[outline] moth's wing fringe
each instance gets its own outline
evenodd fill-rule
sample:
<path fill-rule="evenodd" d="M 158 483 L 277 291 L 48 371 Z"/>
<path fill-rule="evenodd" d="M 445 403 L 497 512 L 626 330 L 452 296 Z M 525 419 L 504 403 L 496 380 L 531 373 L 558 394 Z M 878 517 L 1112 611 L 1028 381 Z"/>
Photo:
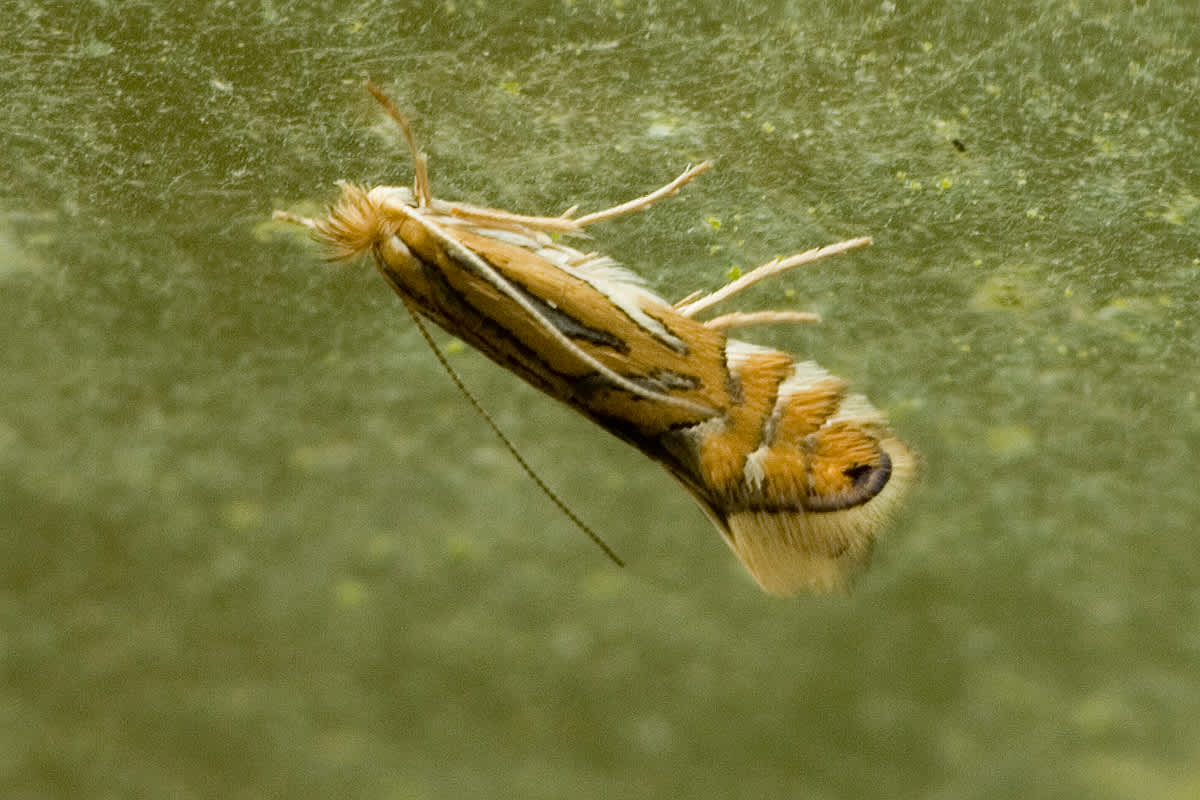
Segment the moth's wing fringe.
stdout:
<path fill-rule="evenodd" d="M 745 511 L 730 514 L 724 519 L 727 542 L 764 590 L 774 595 L 789 596 L 802 591 L 828 592 L 848 589 L 854 578 L 869 563 L 876 536 L 898 511 L 906 495 L 918 478 L 920 467 L 919 457 L 905 444 L 889 436 L 879 444 L 891 458 L 892 472 L 887 485 L 878 495 L 862 505 L 832 513 L 811 512 Z"/>

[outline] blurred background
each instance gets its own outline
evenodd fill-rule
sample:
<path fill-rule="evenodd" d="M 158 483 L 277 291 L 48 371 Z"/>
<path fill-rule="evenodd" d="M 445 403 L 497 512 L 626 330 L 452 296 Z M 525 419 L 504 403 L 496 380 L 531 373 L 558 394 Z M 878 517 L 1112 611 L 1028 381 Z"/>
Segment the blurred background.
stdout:
<path fill-rule="evenodd" d="M 743 798 L 1191 798 L 1200 795 L 1200 570 L 1196 454 L 1200 444 L 1200 11 L 1188 2 L 766 2 L 68 3 L 9 0 L 0 38 L 0 604 L 0 792 L 4 797 Z M 408 185 L 412 172 L 403 139 L 362 89 L 369 76 L 411 115 L 439 196 L 538 214 L 602 208 L 655 188 L 705 157 L 718 168 L 647 214 L 598 226 L 585 244 L 625 262 L 668 298 L 722 285 L 732 270 L 850 236 L 873 235 L 875 246 L 766 284 L 730 307 L 817 310 L 822 326 L 753 331 L 753 339 L 818 361 L 870 397 L 924 457 L 924 479 L 852 595 L 778 600 L 761 594 L 689 498 L 655 465 L 442 334 L 453 363 L 542 475 L 631 565 L 619 571 L 537 491 L 441 372 L 399 304 L 368 263 L 327 266 L 305 234 L 269 220 L 274 207 L 316 214 L 343 180 Z"/>

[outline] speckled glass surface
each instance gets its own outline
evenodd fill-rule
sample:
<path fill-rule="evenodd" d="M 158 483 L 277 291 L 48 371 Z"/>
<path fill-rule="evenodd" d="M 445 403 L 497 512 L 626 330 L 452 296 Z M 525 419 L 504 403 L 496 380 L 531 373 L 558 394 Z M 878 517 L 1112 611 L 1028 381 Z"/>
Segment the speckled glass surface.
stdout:
<path fill-rule="evenodd" d="M 1197 552 L 1200 427 L 1200 11 L 1190 2 L 858 2 L 46 3 L 12 1 L 0 32 L 0 583 L 0 793 L 3 797 L 731 798 L 1190 798 L 1200 794 L 1200 557 Z M 452 361 L 545 479 L 631 563 L 619 571 L 541 496 L 452 386 L 369 264 L 327 266 L 303 235 L 269 220 L 273 207 L 318 211 L 340 179 L 407 184 L 412 174 L 402 140 L 361 88 L 370 76 L 411 114 L 439 195 L 536 214 L 605 207 L 656 187 L 705 157 L 718 169 L 648 214 L 596 227 L 590 244 L 631 266 L 667 297 L 722 285 L 731 269 L 850 236 L 873 235 L 875 246 L 761 287 L 738 306 L 818 310 L 821 327 L 758 331 L 756 340 L 817 360 L 873 399 L 924 457 L 924 480 L 852 595 L 779 601 L 761 594 L 689 499 L 653 464 L 444 336 Z"/>

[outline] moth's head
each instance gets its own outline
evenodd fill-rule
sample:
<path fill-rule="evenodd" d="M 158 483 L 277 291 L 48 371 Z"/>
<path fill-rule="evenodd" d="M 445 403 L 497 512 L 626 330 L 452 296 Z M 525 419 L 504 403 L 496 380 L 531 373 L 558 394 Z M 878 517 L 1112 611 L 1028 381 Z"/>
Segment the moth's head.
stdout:
<path fill-rule="evenodd" d="M 403 217 L 403 213 L 397 214 L 398 210 L 416 206 L 411 189 L 399 187 L 379 186 L 369 190 L 350 182 L 340 182 L 342 196 L 330 207 L 327 218 L 310 221 L 309 226 L 315 236 L 328 250 L 330 260 L 344 260 L 357 257 L 369 251 L 382 241 L 394 235 Z"/>

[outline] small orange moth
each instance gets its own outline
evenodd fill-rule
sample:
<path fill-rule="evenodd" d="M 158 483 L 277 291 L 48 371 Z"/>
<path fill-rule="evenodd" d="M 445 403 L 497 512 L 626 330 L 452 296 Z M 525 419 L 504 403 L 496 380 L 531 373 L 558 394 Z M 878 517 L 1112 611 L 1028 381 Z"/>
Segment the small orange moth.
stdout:
<path fill-rule="evenodd" d="M 404 116 L 378 88 L 367 87 L 405 134 L 414 158 L 414 188 L 341 184 L 342 195 L 323 220 L 276 212 L 277 217 L 306 226 L 340 260 L 370 252 L 378 269 L 418 322 L 424 316 L 549 396 L 564 403 L 656 461 L 689 492 L 763 590 L 778 595 L 843 588 L 866 565 L 877 537 L 901 504 L 918 471 L 918 456 L 892 433 L 883 414 L 817 364 L 727 336 L 731 329 L 771 324 L 816 322 L 816 315 L 790 311 L 733 312 L 700 321 L 696 316 L 761 280 L 871 243 L 869 238 L 854 239 L 768 262 L 711 294 L 694 293 L 673 304 L 649 291 L 638 277 L 606 257 L 569 248 L 559 240 L 599 222 L 646 209 L 710 169 L 710 161 L 691 167 L 659 190 L 605 210 L 579 216 L 573 208 L 556 217 L 527 216 L 433 197 L 426 161 Z"/>

